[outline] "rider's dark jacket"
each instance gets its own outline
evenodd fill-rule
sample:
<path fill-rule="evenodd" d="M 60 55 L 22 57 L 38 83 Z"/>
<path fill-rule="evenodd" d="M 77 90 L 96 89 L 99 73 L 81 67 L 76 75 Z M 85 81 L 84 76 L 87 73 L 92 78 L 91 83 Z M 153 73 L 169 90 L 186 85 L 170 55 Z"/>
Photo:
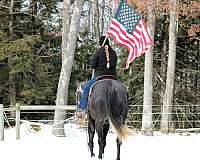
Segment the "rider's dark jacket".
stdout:
<path fill-rule="evenodd" d="M 110 75 L 117 76 L 116 72 L 117 56 L 114 50 L 109 46 L 109 60 L 110 66 L 111 67 L 107 68 L 107 62 L 106 58 L 105 47 L 102 47 L 97 50 L 93 57 L 91 65 L 92 69 L 95 69 L 94 76 L 98 77 L 99 76 L 106 75 Z"/>

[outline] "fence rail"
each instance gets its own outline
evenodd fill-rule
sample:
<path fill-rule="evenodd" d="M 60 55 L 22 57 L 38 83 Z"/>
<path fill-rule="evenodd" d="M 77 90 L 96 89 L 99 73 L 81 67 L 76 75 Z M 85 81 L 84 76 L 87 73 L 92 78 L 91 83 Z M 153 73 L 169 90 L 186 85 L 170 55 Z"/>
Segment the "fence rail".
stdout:
<path fill-rule="evenodd" d="M 56 106 L 48 105 L 32 105 L 30 106 L 20 106 L 20 110 L 75 110 L 76 106 L 74 105 L 60 105 Z"/>
<path fill-rule="evenodd" d="M 65 111 L 71 110 L 75 110 L 76 106 L 74 105 L 59 105 L 55 106 L 49 105 L 40 105 L 24 106 L 16 105 L 16 139 L 20 139 L 20 111 L 23 110 L 67 110 Z"/>
<path fill-rule="evenodd" d="M 30 110 L 30 111 L 39 110 L 59 110 L 74 111 L 76 109 L 76 105 L 60 105 L 56 106 L 50 105 L 40 105 L 24 106 L 16 105 L 16 107 L 8 108 L 4 108 L 2 103 L 1 105 L 0 103 L 0 140 L 3 141 L 4 139 L 4 112 L 16 111 L 15 123 L 16 133 L 16 139 L 20 139 L 20 121 L 21 121 L 20 117 L 21 111 Z"/>
<path fill-rule="evenodd" d="M 61 105 L 57 106 L 49 105 L 35 105 L 31 106 L 23 105 L 22 106 L 16 105 L 16 107 L 6 108 L 5 109 L 1 103 L 0 105 L 0 141 L 4 140 L 4 118 L 7 117 L 6 114 L 10 114 L 10 112 L 15 112 L 15 119 L 11 119 L 15 121 L 16 137 L 16 139 L 20 139 L 20 122 L 23 122 L 19 115 L 26 114 L 46 114 L 46 112 L 48 117 L 52 118 L 50 114 L 52 114 L 54 110 L 60 110 L 73 111 L 76 109 L 76 105 Z M 173 131 L 178 132 L 200 132 L 200 105 L 180 105 L 174 106 L 173 104 L 173 108 L 174 108 L 176 112 L 171 113 L 167 113 L 172 115 L 174 119 L 171 121 L 173 122 L 175 126 Z M 139 131 L 141 129 L 142 119 L 142 111 L 143 105 L 130 105 L 128 117 L 126 122 L 129 126 L 135 130 Z M 162 107 L 159 105 L 155 105 L 157 106 L 152 106 L 153 110 L 153 112 L 148 114 L 152 114 L 153 118 L 152 123 L 153 121 L 153 129 L 155 130 L 159 130 L 159 128 L 161 120 L 161 114 L 162 114 L 160 109 L 158 109 Z M 40 120 L 33 120 L 33 119 L 30 121 L 34 121 L 53 122 L 53 120 L 52 119 L 44 120 L 38 119 Z M 66 112 L 68 117 L 70 117 L 68 112 Z M 8 119 L 6 119 L 6 121 L 9 125 Z M 69 112 L 73 115 L 74 113 Z"/>
<path fill-rule="evenodd" d="M 4 111 L 3 104 L 0 104 L 0 140 L 3 141 L 4 139 Z"/>

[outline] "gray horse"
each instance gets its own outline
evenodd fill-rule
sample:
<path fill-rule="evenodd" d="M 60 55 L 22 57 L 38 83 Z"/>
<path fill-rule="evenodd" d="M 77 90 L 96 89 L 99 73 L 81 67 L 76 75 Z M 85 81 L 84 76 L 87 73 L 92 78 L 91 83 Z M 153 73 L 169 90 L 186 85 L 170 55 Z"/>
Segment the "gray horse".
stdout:
<path fill-rule="evenodd" d="M 129 105 L 128 104 L 128 100 L 126 87 L 119 81 L 115 80 L 109 80 L 103 80 L 96 83 L 93 87 L 91 92 L 91 96 L 89 97 L 88 114 L 88 127 L 89 143 L 88 143 L 91 153 L 91 157 L 95 156 L 93 152 L 94 143 L 93 142 L 94 135 L 96 129 L 96 131 L 98 135 L 99 153 L 98 158 L 101 159 L 104 153 L 104 149 L 106 145 L 106 138 L 110 125 L 109 123 L 110 121 L 116 131 L 117 135 L 117 156 L 116 160 L 120 160 L 120 148 L 123 139 L 127 138 L 131 133 L 130 129 L 128 129 L 125 125 L 124 126 L 127 115 Z"/>

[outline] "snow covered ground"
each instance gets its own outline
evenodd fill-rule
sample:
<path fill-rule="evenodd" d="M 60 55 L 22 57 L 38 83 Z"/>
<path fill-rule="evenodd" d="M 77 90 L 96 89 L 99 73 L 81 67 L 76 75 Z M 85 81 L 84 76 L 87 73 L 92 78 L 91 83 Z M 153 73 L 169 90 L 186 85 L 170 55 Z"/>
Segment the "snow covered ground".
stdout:
<path fill-rule="evenodd" d="M 22 123 L 21 128 L 21 136 L 20 140 L 15 140 L 15 129 L 5 129 L 5 140 L 0 142 L 0 159 L 13 160 L 91 160 L 87 144 L 87 134 L 85 130 L 79 128 L 74 124 L 70 124 L 66 125 L 66 137 L 62 137 L 58 138 L 51 135 L 51 127 L 48 125 L 40 124 L 41 130 L 37 132 L 31 129 L 31 123 Z M 164 135 L 156 132 L 154 136 L 144 136 L 138 133 L 137 133 L 124 142 L 121 148 L 121 160 L 193 160 L 200 160 L 200 134 L 181 135 L 177 134 Z M 116 156 L 116 135 L 110 132 L 107 137 L 107 145 L 105 151 L 104 160 L 115 160 Z M 98 156 L 98 148 L 97 137 L 95 137 L 95 152 Z M 94 160 L 96 158 L 91 158 Z"/>

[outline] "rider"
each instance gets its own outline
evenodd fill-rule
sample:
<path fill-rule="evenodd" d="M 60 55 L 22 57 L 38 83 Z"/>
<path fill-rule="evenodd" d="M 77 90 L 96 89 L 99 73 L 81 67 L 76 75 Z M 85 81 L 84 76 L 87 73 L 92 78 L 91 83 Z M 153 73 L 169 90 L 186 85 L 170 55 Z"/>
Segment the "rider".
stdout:
<path fill-rule="evenodd" d="M 84 87 L 82 96 L 80 100 L 80 105 L 79 103 L 78 110 L 81 111 L 86 112 L 88 104 L 88 97 L 91 86 L 98 80 L 95 79 L 104 75 L 107 75 L 116 77 L 117 75 L 116 70 L 117 60 L 117 56 L 114 50 L 110 47 L 108 38 L 105 36 L 101 36 L 99 40 L 99 42 L 100 48 L 98 49 L 97 50 L 93 57 L 91 65 L 92 69 L 92 79 L 88 81 Z"/>

